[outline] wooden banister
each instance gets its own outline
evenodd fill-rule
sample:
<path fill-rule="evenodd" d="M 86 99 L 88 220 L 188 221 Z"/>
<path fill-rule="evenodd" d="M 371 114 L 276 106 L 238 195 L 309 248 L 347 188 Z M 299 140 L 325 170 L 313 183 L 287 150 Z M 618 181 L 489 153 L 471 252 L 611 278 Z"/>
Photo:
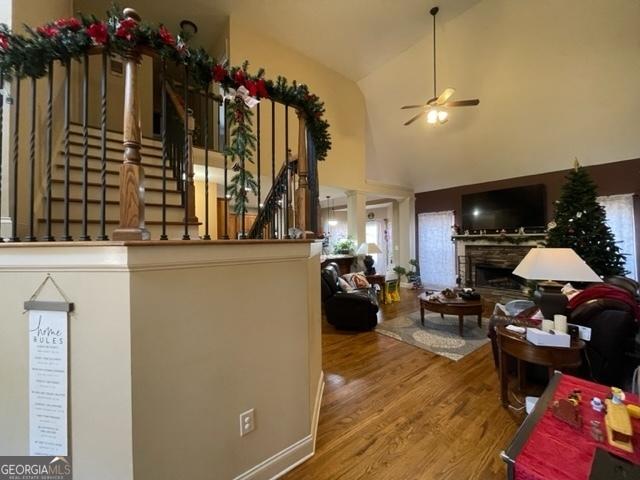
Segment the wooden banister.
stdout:
<path fill-rule="evenodd" d="M 141 157 L 140 153 L 141 141 L 140 107 L 138 95 L 138 69 L 140 61 L 140 53 L 135 50 L 130 50 L 124 57 L 124 108 L 123 131 L 124 161 L 120 168 L 120 219 L 119 226 L 113 233 L 113 240 L 146 240 L 151 237 L 145 226 L 144 183 L 144 170 L 141 164 Z M 127 8 L 123 11 L 125 18 L 130 18 L 140 22 L 142 17 L 133 9 Z"/>

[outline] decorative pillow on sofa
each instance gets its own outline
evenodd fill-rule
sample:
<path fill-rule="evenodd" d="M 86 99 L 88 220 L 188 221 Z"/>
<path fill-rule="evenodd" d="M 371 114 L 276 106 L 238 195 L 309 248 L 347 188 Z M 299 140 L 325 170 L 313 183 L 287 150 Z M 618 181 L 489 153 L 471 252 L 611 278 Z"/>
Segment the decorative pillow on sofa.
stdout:
<path fill-rule="evenodd" d="M 358 272 L 356 273 L 351 273 L 343 275 L 342 278 L 343 279 L 350 284 L 353 289 L 364 288 L 370 287 L 370 283 L 367 281 L 366 277 L 363 272 Z"/>
<path fill-rule="evenodd" d="M 363 272 L 357 272 L 359 273 L 355 273 L 352 277 L 352 282 L 355 288 L 369 288 L 370 284 L 366 278 L 366 277 Z"/>
<path fill-rule="evenodd" d="M 338 281 L 339 285 L 342 291 L 347 292 L 351 291 L 354 289 L 351 284 L 344 279 L 340 277 L 339 276 Z"/>

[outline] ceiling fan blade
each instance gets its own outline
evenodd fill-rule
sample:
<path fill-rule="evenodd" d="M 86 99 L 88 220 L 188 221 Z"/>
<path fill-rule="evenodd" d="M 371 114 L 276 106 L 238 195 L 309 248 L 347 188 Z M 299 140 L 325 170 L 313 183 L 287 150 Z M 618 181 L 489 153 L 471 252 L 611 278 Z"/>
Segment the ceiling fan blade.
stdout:
<path fill-rule="evenodd" d="M 402 106 L 401 109 L 410 109 L 421 108 L 425 108 L 429 106 L 427 105 L 404 105 L 406 106 Z"/>
<path fill-rule="evenodd" d="M 480 103 L 479 99 L 472 99 L 468 100 L 464 100 L 454 101 L 448 102 L 442 105 L 444 107 L 454 107 L 471 106 L 475 106 L 479 104 Z"/>
<path fill-rule="evenodd" d="M 426 105 L 429 106 L 433 105 L 438 99 L 438 97 L 433 97 L 427 101 Z"/>
<path fill-rule="evenodd" d="M 449 98 L 455 93 L 455 89 L 451 88 L 446 88 L 440 95 L 437 99 L 435 103 L 438 105 L 442 105 L 446 103 Z"/>
<path fill-rule="evenodd" d="M 423 111 L 419 113 L 403 124 L 406 126 L 407 126 L 419 119 L 421 116 L 426 115 L 427 111 Z"/>

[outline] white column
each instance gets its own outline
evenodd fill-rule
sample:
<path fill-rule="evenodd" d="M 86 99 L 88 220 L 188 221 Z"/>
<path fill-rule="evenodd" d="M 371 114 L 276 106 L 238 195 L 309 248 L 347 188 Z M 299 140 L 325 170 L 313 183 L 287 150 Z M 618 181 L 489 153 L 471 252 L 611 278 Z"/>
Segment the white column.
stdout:
<path fill-rule="evenodd" d="M 366 240 L 366 196 L 364 193 L 356 191 L 349 191 L 347 194 L 347 221 L 348 235 L 355 241 L 357 246 Z"/>
<path fill-rule="evenodd" d="M 394 219 L 398 228 L 394 228 L 394 242 L 398 248 L 396 252 L 397 265 L 401 266 L 408 269 L 409 265 L 409 260 L 416 258 L 415 241 L 416 232 L 415 227 L 416 224 L 414 203 L 416 199 L 412 196 L 400 200 L 394 203 Z"/>

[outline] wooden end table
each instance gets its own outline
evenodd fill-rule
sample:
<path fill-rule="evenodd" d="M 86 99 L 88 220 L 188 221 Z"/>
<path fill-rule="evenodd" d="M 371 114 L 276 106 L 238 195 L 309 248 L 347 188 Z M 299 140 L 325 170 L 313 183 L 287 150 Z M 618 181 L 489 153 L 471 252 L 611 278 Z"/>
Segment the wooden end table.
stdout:
<path fill-rule="evenodd" d="M 462 338 L 463 335 L 464 315 L 477 315 L 478 326 L 482 327 L 482 300 L 465 300 L 460 298 L 437 300 L 429 300 L 426 294 L 422 293 L 419 298 L 422 325 L 424 325 L 424 314 L 425 310 L 441 314 L 443 318 L 445 314 L 458 316 L 459 322 L 459 333 Z"/>
<path fill-rule="evenodd" d="M 578 368 L 582 362 L 582 352 L 585 347 L 584 340 L 572 340 L 569 348 L 558 347 L 538 346 L 526 341 L 526 336 L 509 330 L 504 326 L 496 326 L 497 341 L 500 353 L 499 367 L 501 388 L 501 400 L 504 407 L 508 406 L 508 384 L 507 357 L 511 356 L 517 360 L 517 371 L 520 387 L 524 390 L 524 362 L 547 366 L 549 373 L 549 378 L 553 377 L 555 371 L 570 368 Z"/>

